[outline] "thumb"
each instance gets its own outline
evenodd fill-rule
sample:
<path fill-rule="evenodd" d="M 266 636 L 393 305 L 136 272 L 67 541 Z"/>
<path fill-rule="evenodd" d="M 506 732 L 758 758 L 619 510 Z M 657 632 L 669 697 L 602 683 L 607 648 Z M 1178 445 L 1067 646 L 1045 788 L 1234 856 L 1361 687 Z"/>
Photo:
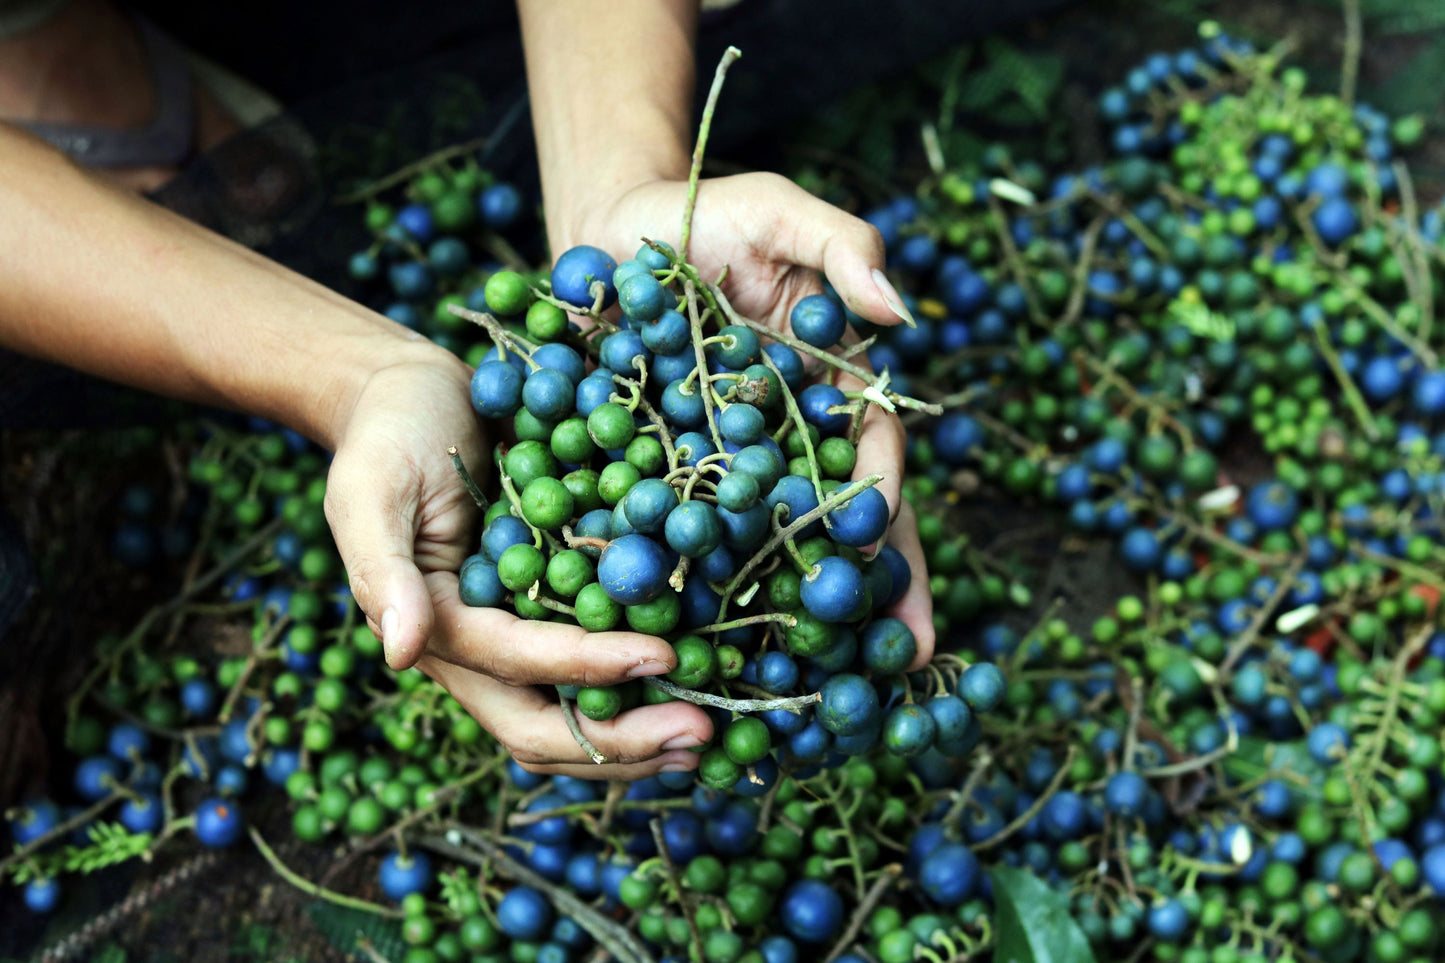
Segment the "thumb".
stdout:
<path fill-rule="evenodd" d="M 324 510 L 348 575 L 353 596 L 381 638 L 387 663 L 395 670 L 410 668 L 422 655 L 433 629 L 434 613 L 430 595 L 414 559 L 416 500 L 394 489 L 377 486 L 374 473 L 358 476 L 346 470 L 346 464 L 339 455 L 329 476 Z"/>
<path fill-rule="evenodd" d="M 810 194 L 795 184 L 786 181 L 780 184 L 779 223 L 791 225 L 791 258 L 794 263 L 820 271 L 825 275 L 847 307 L 865 319 L 881 325 L 915 324 L 913 317 L 884 272 L 885 248 L 881 235 L 873 225 Z"/>

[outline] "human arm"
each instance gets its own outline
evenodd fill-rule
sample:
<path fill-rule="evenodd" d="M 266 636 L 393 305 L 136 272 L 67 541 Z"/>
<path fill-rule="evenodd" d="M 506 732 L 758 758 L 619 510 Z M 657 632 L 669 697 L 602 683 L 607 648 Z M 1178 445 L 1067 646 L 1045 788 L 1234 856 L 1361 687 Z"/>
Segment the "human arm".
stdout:
<path fill-rule="evenodd" d="M 639 665 L 656 674 L 675 665 L 670 646 L 658 639 L 623 632 L 596 639 L 542 623 L 522 623 L 504 611 L 463 607 L 454 574 L 475 543 L 478 516 L 454 474 L 446 449 L 457 444 L 474 465 L 483 461 L 484 441 L 468 401 L 469 368 L 459 359 L 425 339 L 308 279 L 95 177 L 31 136 L 0 126 L 0 345 L 159 393 L 256 413 L 299 430 L 337 453 L 328 478 L 326 511 L 358 600 L 396 668 L 417 664 L 448 686 L 477 718 L 527 765 L 595 776 L 637 776 L 672 762 L 691 764 L 690 753 L 662 753 L 660 746 L 683 734 L 706 739 L 711 727 L 690 706 L 647 707 L 623 722 L 588 728 L 594 742 L 622 766 L 596 767 L 585 761 L 555 707 L 534 684 L 619 682 Z"/>
<path fill-rule="evenodd" d="M 632 256 L 644 235 L 678 244 L 691 160 L 690 110 L 695 73 L 692 47 L 697 15 L 696 0 L 619 0 L 602 8 L 581 0 L 519 0 L 548 234 L 554 253 L 580 243 L 599 245 L 620 260 Z M 800 298 L 822 290 L 821 271 L 853 312 L 885 326 L 902 322 L 906 313 L 883 273 L 883 244 L 869 224 L 811 195 L 778 174 L 751 173 L 700 182 L 689 257 L 709 279 L 729 267 L 727 290 L 733 305 L 746 316 L 785 331 L 789 311 Z M 932 654 L 934 635 L 926 569 L 914 522 L 902 503 L 901 488 L 905 436 L 898 418 L 871 405 L 859 444 L 856 477 L 881 473 L 880 487 L 897 522 L 889 537 L 907 557 L 916 577 L 896 613 L 908 623 L 919 641 L 919 666 Z M 863 387 L 844 379 L 839 385 L 847 390 Z"/>

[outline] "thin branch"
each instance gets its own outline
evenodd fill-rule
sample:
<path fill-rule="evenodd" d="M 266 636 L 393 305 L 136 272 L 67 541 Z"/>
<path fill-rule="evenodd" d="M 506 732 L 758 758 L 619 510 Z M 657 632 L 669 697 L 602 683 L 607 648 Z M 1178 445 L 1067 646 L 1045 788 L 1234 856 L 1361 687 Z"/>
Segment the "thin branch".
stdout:
<path fill-rule="evenodd" d="M 717 104 L 728 68 L 742 55 L 738 48 L 729 46 L 724 53 L 716 69 L 713 81 L 704 107 L 689 173 L 687 198 L 684 213 L 679 253 L 682 260 L 687 261 L 699 181 L 705 150 Z"/>

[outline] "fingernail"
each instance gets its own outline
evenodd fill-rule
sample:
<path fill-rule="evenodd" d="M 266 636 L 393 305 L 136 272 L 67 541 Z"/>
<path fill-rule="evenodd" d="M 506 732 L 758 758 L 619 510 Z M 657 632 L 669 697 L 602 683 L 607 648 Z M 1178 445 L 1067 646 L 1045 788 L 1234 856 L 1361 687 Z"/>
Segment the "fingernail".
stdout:
<path fill-rule="evenodd" d="M 395 609 L 389 607 L 384 612 L 380 624 L 383 645 L 387 648 L 392 648 L 396 643 L 395 635 L 399 624 L 399 615 Z"/>
<path fill-rule="evenodd" d="M 917 324 L 911 313 L 903 303 L 894 287 L 883 272 L 878 269 L 872 269 L 872 277 L 875 285 L 888 307 L 908 326 L 916 328 Z"/>
<path fill-rule="evenodd" d="M 663 765 L 660 770 L 662 772 L 686 772 L 691 771 L 694 767 L 686 763 L 680 762 L 670 762 Z"/>
<path fill-rule="evenodd" d="M 627 678 L 637 678 L 661 675 L 669 671 L 668 667 L 660 661 L 648 659 L 629 669 L 627 673 Z"/>
<path fill-rule="evenodd" d="M 684 750 L 694 748 L 702 744 L 702 740 L 691 732 L 685 732 L 670 739 L 661 746 L 661 751 Z"/>

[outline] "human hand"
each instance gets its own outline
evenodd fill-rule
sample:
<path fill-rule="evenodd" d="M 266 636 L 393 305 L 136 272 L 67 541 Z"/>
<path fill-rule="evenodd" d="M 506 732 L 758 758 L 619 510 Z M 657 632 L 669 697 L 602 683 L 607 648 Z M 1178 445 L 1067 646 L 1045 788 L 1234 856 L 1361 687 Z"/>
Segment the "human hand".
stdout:
<path fill-rule="evenodd" d="M 455 444 L 474 467 L 490 457 L 469 402 L 470 369 L 448 352 L 437 349 L 424 359 L 382 367 L 366 381 L 347 410 L 328 481 L 325 509 L 358 602 L 384 645 L 387 662 L 397 670 L 415 665 L 446 688 L 527 770 L 598 779 L 638 779 L 665 769 L 694 769 L 699 756 L 684 749 L 710 739 L 712 724 L 703 711 L 682 701 L 634 709 L 602 724 L 578 717 L 584 732 L 610 762 L 593 765 L 571 735 L 556 701 L 538 686 L 564 684 L 603 686 L 669 671 L 677 664 L 671 646 L 661 639 L 628 632 L 588 633 L 576 626 L 524 620 L 504 610 L 467 607 L 460 599 L 457 570 L 475 542 L 480 515 L 455 473 L 446 449 Z"/>
<path fill-rule="evenodd" d="M 875 324 L 892 325 L 912 320 L 882 271 L 885 247 L 873 226 L 815 197 L 782 176 L 767 172 L 700 181 L 688 257 L 705 279 L 715 279 L 727 268 L 723 289 L 738 313 L 787 333 L 791 308 L 803 297 L 823 291 L 823 274 L 849 309 Z M 901 497 L 906 435 L 898 416 L 872 404 L 866 412 L 853 478 L 882 475 L 878 488 L 888 502 L 892 524 L 887 540 L 902 552 L 914 573 L 910 588 L 891 613 L 911 627 L 919 647 L 913 668 L 921 668 L 932 656 L 935 638 L 927 570 L 912 510 Z M 644 236 L 677 244 L 688 185 L 683 180 L 649 179 L 608 199 L 596 199 L 579 207 L 583 213 L 572 220 L 549 210 L 549 231 L 558 252 L 580 242 L 601 247 L 620 261 L 633 256 Z M 841 374 L 836 382 L 845 392 L 865 387 L 851 375 Z M 852 360 L 867 368 L 865 355 Z"/>

